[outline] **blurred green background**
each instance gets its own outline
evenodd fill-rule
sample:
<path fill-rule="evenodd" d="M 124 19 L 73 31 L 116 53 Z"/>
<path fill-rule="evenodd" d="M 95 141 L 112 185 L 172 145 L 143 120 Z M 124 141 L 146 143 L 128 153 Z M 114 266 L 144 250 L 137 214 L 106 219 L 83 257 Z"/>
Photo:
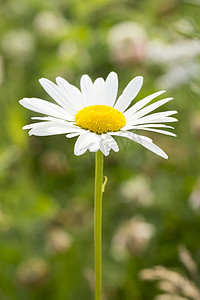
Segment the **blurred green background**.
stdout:
<path fill-rule="evenodd" d="M 38 78 L 45 77 L 53 81 L 59 75 L 78 87 L 81 75 L 86 73 L 93 79 L 101 76 L 106 77 L 111 70 L 118 72 L 120 83 L 119 94 L 134 76 L 140 75 L 144 76 L 144 85 L 136 100 L 161 89 L 167 89 L 166 97 L 173 96 L 175 100 L 164 106 L 163 110 L 177 109 L 179 122 L 174 125 L 177 138 L 147 133 L 161 147 L 168 153 L 169 157 L 167 161 L 157 156 L 136 143 L 118 140 L 120 145 L 120 153 L 111 153 L 105 160 L 104 174 L 108 177 L 103 203 L 103 277 L 104 299 L 122 300 L 176 299 L 172 298 L 158 298 L 159 291 L 155 284 L 144 281 L 139 276 L 141 270 L 157 265 L 161 265 L 189 276 L 179 260 L 177 251 L 178 245 L 185 245 L 192 254 L 197 268 L 200 263 L 200 241 L 199 237 L 200 219 L 200 68 L 200 2 L 196 0 L 139 0 L 66 0 L 48 1 L 26 0 L 0 0 L 0 99 L 1 103 L 0 158 L 0 300 L 38 300 L 42 299 L 61 300 L 93 299 L 93 202 L 94 156 L 91 152 L 77 158 L 73 154 L 74 139 L 66 139 L 64 135 L 48 137 L 29 137 L 27 132 L 20 129 L 26 124 L 30 123 L 30 117 L 37 115 L 20 106 L 18 100 L 24 97 L 35 97 L 51 100 L 38 83 Z M 200 299 L 187 297 L 182 299 Z M 195 284 L 200 287 L 198 279 Z"/>

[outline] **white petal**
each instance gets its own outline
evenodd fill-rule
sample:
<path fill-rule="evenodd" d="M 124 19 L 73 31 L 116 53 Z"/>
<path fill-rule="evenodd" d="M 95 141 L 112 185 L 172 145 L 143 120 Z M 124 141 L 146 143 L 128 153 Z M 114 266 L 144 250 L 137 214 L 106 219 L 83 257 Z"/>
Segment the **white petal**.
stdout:
<path fill-rule="evenodd" d="M 176 118 L 170 117 L 168 116 L 170 116 L 177 113 L 176 111 L 165 111 L 167 112 L 162 112 L 151 114 L 147 116 L 128 122 L 127 121 L 127 125 L 136 125 L 148 123 L 159 123 L 172 122 L 176 122 L 177 120 Z"/>
<path fill-rule="evenodd" d="M 102 140 L 101 135 L 96 135 L 98 134 L 93 133 L 92 139 L 92 143 L 91 144 L 88 148 L 90 152 L 96 152 L 100 149 L 100 145 L 101 141 Z"/>
<path fill-rule="evenodd" d="M 131 80 L 127 86 L 124 90 L 122 94 L 118 99 L 114 107 L 115 108 L 123 113 L 126 109 L 130 104 L 132 100 L 136 97 L 140 90 L 142 86 L 143 81 L 143 77 L 139 76 L 138 76 Z"/>
<path fill-rule="evenodd" d="M 68 138 L 72 138 L 80 135 L 81 134 L 82 134 L 86 131 L 84 130 L 80 130 L 80 131 L 75 132 L 77 133 L 70 133 L 65 136 Z"/>
<path fill-rule="evenodd" d="M 84 148 L 86 138 L 87 138 L 88 133 L 85 133 L 81 135 L 77 138 L 74 148 L 74 154 L 78 156 L 81 155 L 86 152 L 87 148 Z"/>
<path fill-rule="evenodd" d="M 81 93 L 78 88 L 70 84 L 64 79 L 61 77 L 57 77 L 56 80 L 57 83 L 59 88 L 61 89 L 64 94 L 67 101 L 66 105 L 68 105 L 68 103 L 73 107 L 76 112 L 80 110 L 84 107 L 83 98 L 82 94 Z"/>
<path fill-rule="evenodd" d="M 100 142 L 96 143 L 90 146 L 89 149 L 90 152 L 97 152 L 100 148 Z"/>
<path fill-rule="evenodd" d="M 103 135 L 100 135 L 100 139 L 98 147 L 99 148 L 95 147 L 97 148 L 91 147 L 93 148 L 92 150 L 96 152 L 97 151 L 100 149 L 101 151 L 104 155 L 104 156 L 108 156 L 111 149 L 111 142 L 110 144 L 111 139 L 108 138 L 110 137 L 105 134 L 101 134 Z"/>
<path fill-rule="evenodd" d="M 173 133 L 163 130 L 151 128 L 147 127 L 149 128 L 145 127 L 141 126 L 141 128 L 139 125 L 137 129 L 142 130 L 150 131 L 159 133 L 167 135 L 176 137 L 177 135 Z"/>
<path fill-rule="evenodd" d="M 60 131 L 63 126 L 59 124 L 51 122 L 37 122 L 39 123 L 35 123 L 24 126 L 23 129 L 32 129 L 29 131 L 29 135 L 44 136 L 59 134 L 61 133 L 50 132 L 49 130 L 51 127 L 52 126 L 57 127 L 58 131 Z"/>
<path fill-rule="evenodd" d="M 103 79 L 104 78 L 97 78 L 94 83 L 93 87 L 94 93 L 94 105 L 101 105 L 103 103 L 105 88 L 105 83 Z"/>
<path fill-rule="evenodd" d="M 39 123 L 34 123 L 23 126 L 22 129 L 25 130 L 34 128 L 35 126 L 39 126 L 39 125 L 44 123 L 47 124 L 47 122 L 37 122 Z M 48 126 L 49 128 L 49 125 Z"/>
<path fill-rule="evenodd" d="M 128 138 L 140 144 L 151 151 L 160 156 L 166 159 L 168 158 L 167 154 L 160 148 L 156 145 L 153 143 L 148 141 L 141 136 L 138 135 L 136 139 L 135 136 L 135 134 L 131 132 L 117 132 L 117 134 L 116 135 Z"/>
<path fill-rule="evenodd" d="M 174 127 L 163 124 L 146 124 L 138 126 L 133 126 L 132 130 L 133 129 L 139 129 L 137 128 L 141 126 L 144 127 L 152 127 L 150 128 L 155 127 L 161 127 L 174 129 Z"/>
<path fill-rule="evenodd" d="M 146 120 L 141 119 L 140 121 L 140 119 L 135 121 L 135 122 L 132 123 L 132 125 L 141 125 L 153 122 L 155 123 L 166 122 L 164 123 L 171 122 L 175 122 L 179 121 L 175 118 L 171 117 L 164 117 L 160 118 L 157 118 L 159 119 L 154 118 Z"/>
<path fill-rule="evenodd" d="M 118 77 L 116 73 L 115 72 L 111 72 L 107 77 L 105 83 L 105 89 L 104 98 L 102 103 L 103 105 L 107 105 L 113 107 L 114 104 L 116 100 L 118 89 Z"/>
<path fill-rule="evenodd" d="M 158 127 L 159 128 L 161 127 L 174 129 L 174 127 L 165 125 L 166 124 L 142 124 L 144 125 L 139 125 L 139 126 L 135 125 L 126 125 L 120 129 L 120 130 L 124 131 L 123 130 L 127 131 L 125 130 L 140 129 L 140 126 L 141 126 L 146 128 L 150 127 L 149 128 L 157 127 L 156 128 Z"/>
<path fill-rule="evenodd" d="M 24 98 L 18 102 L 20 103 L 20 104 L 26 108 L 27 108 L 30 110 L 44 114 L 58 118 L 70 121 L 74 121 L 74 117 L 73 115 L 69 113 L 61 107 L 57 105 L 47 101 L 41 99 L 35 98 Z"/>
<path fill-rule="evenodd" d="M 133 106 L 126 111 L 124 113 L 125 117 L 130 117 L 130 116 L 138 111 L 146 105 L 155 98 L 159 96 L 165 92 L 167 91 L 160 91 L 155 93 L 154 93 L 148 96 L 134 104 Z"/>
<path fill-rule="evenodd" d="M 59 134 L 74 133 L 78 133 L 80 132 L 79 129 L 73 128 L 66 126 L 58 124 L 54 125 L 51 125 L 51 127 L 49 127 L 48 132 L 52 133 L 53 134 Z"/>
<path fill-rule="evenodd" d="M 97 152 L 99 150 L 106 156 L 108 155 L 111 149 L 112 149 L 116 152 L 119 151 L 119 148 L 116 142 L 112 137 L 105 134 L 101 134 L 103 135 L 97 135 L 93 136 L 93 144 L 89 147 L 89 151 L 92 152 Z"/>
<path fill-rule="evenodd" d="M 76 128 L 78 127 L 74 125 L 73 122 L 69 121 L 71 122 L 65 121 L 67 120 L 60 119 L 53 117 L 31 117 L 32 120 L 38 120 L 47 121 L 51 121 L 66 125 Z"/>
<path fill-rule="evenodd" d="M 74 108 L 67 99 L 66 93 L 64 93 L 62 89 L 61 89 L 55 84 L 49 80 L 44 78 L 39 79 L 39 81 L 42 86 L 47 93 L 60 105 L 68 111 L 74 114 L 76 111 Z"/>
<path fill-rule="evenodd" d="M 78 156 L 81 155 L 86 152 L 89 147 L 94 144 L 94 136 L 95 134 L 88 131 L 80 135 L 76 141 L 74 149 L 74 154 Z"/>
<path fill-rule="evenodd" d="M 104 142 L 102 140 L 100 144 L 100 148 L 101 152 L 105 155 L 103 156 L 108 156 L 110 151 L 110 150 L 109 146 Z"/>
<path fill-rule="evenodd" d="M 84 105 L 87 106 L 94 105 L 94 101 L 93 84 L 91 78 L 87 75 L 86 74 L 81 77 L 81 79 L 80 84 L 82 93 L 84 98 Z"/>
<path fill-rule="evenodd" d="M 32 129 L 29 131 L 29 135 L 37 135 L 41 136 L 62 134 L 67 133 L 76 132 L 80 130 L 78 129 L 77 129 L 71 126 L 72 125 L 61 124 L 57 122 L 46 121 L 44 122 L 39 122 L 30 124 L 23 127 L 23 129 Z"/>
<path fill-rule="evenodd" d="M 165 122 L 166 123 L 171 122 L 175 122 L 179 121 L 175 118 L 171 117 L 164 117 L 166 118 L 155 119 L 152 121 L 156 123 Z M 153 120 L 147 120 L 149 121 L 145 121 L 145 123 L 149 123 Z"/>
<path fill-rule="evenodd" d="M 37 128 L 34 128 L 29 131 L 29 136 L 33 135 L 38 136 L 50 136 L 55 134 L 51 134 L 53 133 L 48 132 L 48 128 L 50 128 L 46 125 L 48 124 L 41 124 L 41 126 Z"/>
<path fill-rule="evenodd" d="M 109 149 L 109 152 L 111 148 L 114 152 L 118 152 L 119 150 L 118 144 L 117 143 L 113 137 L 110 135 L 105 134 L 101 135 L 103 143 L 106 144 Z"/>
<path fill-rule="evenodd" d="M 149 142 L 153 142 L 151 138 L 145 136 L 139 135 L 135 133 L 127 131 L 119 131 L 117 132 L 107 132 L 107 135 L 116 136 L 120 136 L 127 137 L 126 135 L 134 137 L 135 140 L 141 140 L 142 137 L 142 140 L 145 140 Z"/>
<path fill-rule="evenodd" d="M 151 112 L 159 107 L 172 100 L 174 98 L 165 98 L 167 99 L 163 99 L 156 102 L 142 109 L 136 113 L 131 116 L 130 115 L 130 119 L 138 119 L 142 117 Z"/>

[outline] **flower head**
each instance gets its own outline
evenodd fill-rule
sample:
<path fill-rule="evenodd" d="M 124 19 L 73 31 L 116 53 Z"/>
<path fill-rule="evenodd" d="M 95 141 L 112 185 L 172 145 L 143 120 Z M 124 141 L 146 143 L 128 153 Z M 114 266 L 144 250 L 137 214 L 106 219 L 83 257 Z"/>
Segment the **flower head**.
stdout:
<path fill-rule="evenodd" d="M 87 151 L 94 152 L 101 150 L 106 157 L 112 148 L 116 153 L 120 149 L 113 136 L 118 136 L 127 138 L 136 142 L 160 156 L 164 158 L 168 158 L 165 152 L 153 143 L 152 139 L 131 131 L 140 130 L 152 131 L 168 135 L 175 136 L 175 134 L 165 130 L 167 128 L 173 128 L 162 123 L 178 121 L 173 116 L 178 111 L 169 111 L 150 113 L 174 98 L 165 98 L 147 106 L 153 99 L 161 95 L 164 91 L 160 91 L 150 95 L 139 101 L 129 108 L 129 106 L 140 90 L 143 82 L 143 77 L 139 76 L 131 80 L 119 98 L 116 101 L 118 88 L 118 78 L 116 73 L 111 72 L 106 79 L 98 78 L 93 83 L 88 75 L 83 75 L 80 83 L 81 91 L 60 77 L 56 78 L 56 84 L 44 78 L 38 80 L 47 93 L 55 100 L 57 104 L 36 98 L 24 98 L 20 100 L 20 104 L 33 111 L 46 115 L 46 117 L 33 117 L 34 120 L 40 120 L 40 122 L 35 123 L 24 126 L 23 129 L 30 129 L 29 135 L 46 136 L 60 134 L 66 134 L 66 138 L 78 137 L 76 141 L 74 151 L 75 155 L 81 155 Z"/>

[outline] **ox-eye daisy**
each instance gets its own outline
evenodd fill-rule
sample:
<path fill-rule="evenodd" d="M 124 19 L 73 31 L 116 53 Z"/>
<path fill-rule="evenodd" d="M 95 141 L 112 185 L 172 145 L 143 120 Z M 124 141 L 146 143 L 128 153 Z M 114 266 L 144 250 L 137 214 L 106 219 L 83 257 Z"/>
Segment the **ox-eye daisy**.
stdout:
<path fill-rule="evenodd" d="M 136 130 L 152 131 L 168 135 L 175 136 L 176 135 L 165 129 L 173 129 L 173 127 L 162 124 L 177 121 L 172 115 L 176 114 L 176 111 L 167 111 L 148 114 L 156 109 L 171 100 L 173 98 L 165 98 L 147 106 L 153 99 L 161 95 L 165 91 L 160 91 L 150 95 L 139 101 L 129 108 L 131 102 L 139 92 L 142 86 L 143 78 L 139 76 L 130 81 L 130 82 L 116 102 L 118 87 L 117 73 L 111 72 L 105 81 L 101 78 L 96 79 L 93 83 L 89 76 L 83 75 L 80 83 L 81 91 L 59 76 L 56 80 L 57 85 L 46 79 L 40 79 L 40 83 L 46 91 L 58 104 L 54 104 L 37 98 L 25 98 L 20 100 L 20 104 L 33 111 L 46 115 L 46 117 L 33 117 L 32 119 L 41 121 L 22 127 L 25 129 L 30 129 L 29 135 L 44 136 L 60 134 L 66 134 L 67 138 L 77 137 L 74 150 L 75 155 L 81 155 L 87 151 L 96 152 L 95 179 L 95 300 L 101 300 L 101 230 L 102 208 L 102 195 L 103 189 L 102 185 L 103 173 L 103 153 L 106 157 L 111 149 L 117 152 L 119 148 L 113 136 L 118 136 L 130 139 L 140 144 L 163 158 L 168 158 L 165 152 L 153 143 L 152 139 L 135 133 Z"/>
<path fill-rule="evenodd" d="M 176 111 L 166 111 L 149 114 L 157 108 L 173 99 L 171 98 L 165 98 L 147 106 L 150 101 L 164 93 L 166 91 L 160 91 L 150 95 L 139 101 L 129 108 L 131 102 L 139 92 L 142 86 L 143 78 L 139 76 L 130 81 L 116 102 L 118 87 L 118 78 L 116 73 L 111 72 L 105 81 L 101 78 L 97 78 L 93 83 L 88 75 L 83 75 L 80 82 L 81 90 L 70 84 L 61 77 L 56 78 L 57 85 L 47 79 L 41 78 L 39 82 L 45 90 L 58 104 L 54 104 L 37 98 L 24 98 L 20 100 L 20 104 L 29 109 L 36 112 L 47 115 L 46 117 L 33 117 L 32 119 L 42 121 L 24 126 L 23 129 L 30 129 L 29 135 L 46 136 L 50 135 L 65 134 L 69 138 L 78 136 L 75 144 L 74 151 L 74 155 L 81 155 L 87 151 L 96 152 L 100 150 L 106 157 L 112 148 L 116 153 L 119 148 L 113 136 L 118 136 L 130 139 L 140 144 L 163 158 L 168 158 L 165 152 L 153 143 L 150 138 L 135 133 L 136 130 L 154 131 L 160 133 L 173 136 L 176 135 L 164 129 L 173 128 L 162 123 L 178 121 L 172 115 L 176 114 Z"/>

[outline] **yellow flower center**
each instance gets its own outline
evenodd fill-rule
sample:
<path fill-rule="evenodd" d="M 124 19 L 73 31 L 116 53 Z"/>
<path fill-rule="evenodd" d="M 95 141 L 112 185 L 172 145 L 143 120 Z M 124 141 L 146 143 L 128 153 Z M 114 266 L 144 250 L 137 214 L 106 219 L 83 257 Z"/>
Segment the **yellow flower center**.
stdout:
<path fill-rule="evenodd" d="M 120 130 L 126 123 L 126 120 L 124 115 L 119 111 L 112 107 L 104 105 L 92 105 L 94 106 L 89 106 L 84 108 L 78 112 L 75 116 L 76 125 L 84 129 L 86 129 L 96 133 L 99 134 L 116 131 Z"/>

